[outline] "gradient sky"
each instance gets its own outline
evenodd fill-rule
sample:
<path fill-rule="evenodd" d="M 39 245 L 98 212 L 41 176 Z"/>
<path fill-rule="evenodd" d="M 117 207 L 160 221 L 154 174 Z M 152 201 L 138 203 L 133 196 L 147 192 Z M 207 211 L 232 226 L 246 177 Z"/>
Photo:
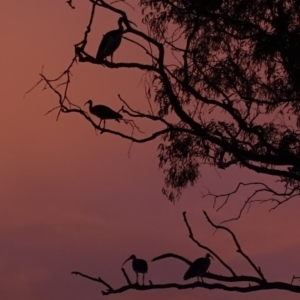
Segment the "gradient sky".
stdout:
<path fill-rule="evenodd" d="M 206 186 L 215 193 L 230 191 L 240 179 L 247 181 L 259 178 L 256 174 L 233 168 L 225 172 L 211 168 L 203 168 L 202 175 L 195 187 L 187 189 L 179 202 L 173 205 L 161 194 L 164 176 L 158 168 L 157 149 L 158 141 L 142 145 L 133 145 L 128 158 L 129 142 L 113 136 L 96 134 L 93 128 L 82 117 L 70 114 L 61 116 L 57 123 L 55 112 L 44 117 L 45 113 L 57 105 L 55 95 L 39 86 L 23 98 L 24 92 L 30 89 L 39 79 L 39 74 L 43 66 L 45 75 L 56 77 L 68 65 L 73 55 L 73 45 L 81 40 L 89 17 L 90 5 L 89 1 L 75 1 L 76 9 L 72 11 L 63 0 L 42 1 L 38 0 L 29 0 L 24 3 L 16 1 L 2 1 L 0 5 L 0 33 L 2 41 L 0 64 L 0 97 L 2 102 L 0 114 L 1 149 L 0 270 L 0 298 L 7 300 L 57 300 L 102 299 L 100 284 L 70 275 L 71 271 L 79 271 L 96 277 L 100 276 L 114 287 L 126 284 L 120 269 L 125 259 L 134 254 L 149 261 L 155 256 L 168 252 L 178 253 L 192 260 L 206 253 L 190 241 L 182 216 L 182 211 L 187 211 L 187 216 L 198 240 L 210 247 L 244 275 L 253 273 L 236 253 L 233 243 L 226 234 L 219 232 L 213 235 L 213 229 L 205 222 L 202 212 L 204 208 L 215 222 L 235 214 L 246 195 L 242 193 L 232 198 L 232 202 L 218 213 L 212 208 L 212 198 L 201 198 Z M 269 280 L 290 281 L 293 275 L 300 275 L 299 246 L 299 203 L 296 199 L 268 214 L 269 205 L 254 206 L 240 221 L 228 225 L 237 235 L 243 248 L 262 269 Z M 117 110 L 122 106 L 117 97 L 119 93 L 133 106 L 140 109 L 148 107 L 140 82 L 142 73 L 138 71 L 113 70 L 90 64 L 80 64 L 73 69 L 73 83 L 69 93 L 71 101 L 82 106 L 88 98 Z M 135 291 L 108 297 L 112 300 L 123 299 L 200 299 L 298 299 L 299 295 L 286 292 L 263 292 L 244 295 L 219 291 L 195 290 L 187 291 L 167 290 L 142 293 Z M 182 262 L 170 259 L 149 264 L 147 278 L 155 282 L 183 282 L 182 278 L 187 266 Z M 117 16 L 98 10 L 87 50 L 91 55 L 95 54 L 102 34 L 117 27 Z M 124 40 L 120 49 L 114 56 L 115 61 L 143 60 L 145 54 Z M 131 132 L 124 124 L 111 121 L 106 125 L 126 132 Z M 211 264 L 211 272 L 227 274 L 216 261 Z M 126 8 L 132 20 L 138 21 L 141 15 Z M 129 263 L 126 268 L 130 277 L 135 279 Z"/>

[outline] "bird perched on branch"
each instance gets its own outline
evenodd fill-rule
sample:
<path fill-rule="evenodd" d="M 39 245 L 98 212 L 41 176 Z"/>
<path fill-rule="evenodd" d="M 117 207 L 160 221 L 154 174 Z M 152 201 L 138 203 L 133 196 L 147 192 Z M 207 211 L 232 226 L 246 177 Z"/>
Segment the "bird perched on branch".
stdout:
<path fill-rule="evenodd" d="M 117 112 L 114 111 L 110 108 L 104 105 L 97 105 L 93 106 L 93 104 L 92 100 L 88 100 L 84 105 L 89 104 L 89 109 L 90 113 L 96 116 L 100 119 L 99 125 L 99 127 L 103 119 L 104 123 L 104 129 L 105 127 L 105 120 L 110 119 L 115 119 L 118 123 L 120 118 L 121 120 L 123 117 L 122 115 Z"/>
<path fill-rule="evenodd" d="M 104 35 L 99 46 L 98 51 L 96 56 L 96 60 L 100 62 L 104 60 L 107 56 L 111 56 L 111 62 L 113 62 L 113 53 L 117 50 L 120 45 L 124 31 L 124 29 L 122 25 L 122 23 L 126 24 L 131 23 L 135 25 L 134 23 L 122 17 L 118 20 L 118 22 L 119 28 L 116 30 L 110 31 Z"/>
<path fill-rule="evenodd" d="M 198 281 L 200 276 L 203 283 L 202 275 L 204 275 L 207 271 L 210 265 L 210 257 L 213 258 L 208 252 L 205 257 L 199 258 L 197 259 L 192 263 L 187 271 L 184 276 L 184 280 L 187 280 L 192 278 L 197 277 Z"/>
<path fill-rule="evenodd" d="M 142 273 L 143 275 L 143 286 L 144 284 L 144 277 L 148 270 L 148 266 L 146 261 L 145 260 L 136 258 L 136 256 L 135 255 L 131 255 L 123 264 L 124 265 L 127 261 L 132 260 L 132 267 L 134 271 L 136 274 L 136 283 L 138 283 L 138 273 Z"/>

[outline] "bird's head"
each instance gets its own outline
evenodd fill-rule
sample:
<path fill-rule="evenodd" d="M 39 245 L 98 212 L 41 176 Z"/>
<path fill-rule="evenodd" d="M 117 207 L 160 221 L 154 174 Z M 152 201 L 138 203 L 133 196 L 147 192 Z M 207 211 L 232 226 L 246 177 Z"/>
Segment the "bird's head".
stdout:
<path fill-rule="evenodd" d="M 211 258 L 214 259 L 214 257 L 209 253 L 207 253 L 206 256 L 207 259 Z"/>
<path fill-rule="evenodd" d="M 136 256 L 135 255 L 131 255 L 123 264 L 124 265 L 127 261 L 131 260 L 135 260 L 136 258 Z"/>
<path fill-rule="evenodd" d="M 92 100 L 88 100 L 84 105 L 88 104 L 92 106 Z"/>
<path fill-rule="evenodd" d="M 128 20 L 127 18 L 121 17 L 120 19 L 119 17 L 118 23 L 119 27 L 122 27 L 122 23 L 123 23 L 127 26 L 125 27 L 130 27 L 128 26 L 129 24 L 129 23 L 134 25 L 136 27 L 138 26 L 133 22 Z"/>

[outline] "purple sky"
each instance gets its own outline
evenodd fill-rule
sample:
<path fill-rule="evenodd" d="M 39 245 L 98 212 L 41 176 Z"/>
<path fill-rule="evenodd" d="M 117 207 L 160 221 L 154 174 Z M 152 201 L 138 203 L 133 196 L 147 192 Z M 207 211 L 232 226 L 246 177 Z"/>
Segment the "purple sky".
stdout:
<path fill-rule="evenodd" d="M 29 0 L 24 4 L 8 1 L 0 5 L 0 26 L 2 41 L 0 65 L 1 93 L 2 104 L 0 114 L 1 150 L 0 271 L 1 276 L 0 293 L 1 299 L 44 300 L 86 299 L 91 300 L 102 298 L 101 292 L 103 285 L 70 275 L 71 271 L 80 271 L 95 277 L 101 276 L 115 288 L 126 283 L 120 269 L 125 259 L 132 254 L 149 261 L 149 272 L 146 277 L 154 282 L 183 282 L 182 278 L 187 266 L 183 263 L 172 259 L 150 263 L 153 257 L 168 252 L 174 252 L 192 260 L 205 255 L 206 251 L 198 248 L 188 237 L 187 229 L 183 221 L 182 212 L 186 211 L 191 226 L 197 239 L 213 249 L 225 260 L 243 274 L 254 274 L 238 255 L 230 237 L 224 233 L 214 231 L 205 220 L 201 210 L 206 210 L 212 219 L 217 222 L 236 214 L 244 198 L 244 193 L 232 198 L 231 203 L 218 213 L 212 208 L 212 198 L 201 198 L 207 187 L 213 192 L 226 192 L 234 188 L 239 179 L 247 181 L 263 177 L 235 168 L 225 171 L 204 167 L 198 185 L 185 191 L 180 201 L 173 206 L 161 193 L 164 176 L 158 168 L 157 151 L 158 141 L 142 145 L 133 145 L 128 159 L 129 142 L 109 135 L 96 135 L 94 129 L 82 118 L 76 115 L 63 115 L 56 123 L 56 113 L 43 115 L 57 105 L 55 95 L 39 86 L 23 99 L 24 92 L 31 88 L 39 79 L 39 74 L 43 66 L 45 74 L 55 77 L 68 65 L 73 55 L 73 45 L 81 40 L 89 15 L 90 5 L 88 1 L 75 1 L 76 9 L 72 10 L 62 1 L 57 0 L 47 1 Z M 299 248 L 299 203 L 295 200 L 268 214 L 269 205 L 254 206 L 241 220 L 228 225 L 237 235 L 243 248 L 262 269 L 269 280 L 290 281 L 293 275 L 300 275 Z M 87 99 L 93 99 L 95 103 L 106 104 L 117 110 L 122 106 L 116 95 L 120 94 L 133 106 L 142 110 L 147 104 L 140 81 L 142 73 L 137 71 L 118 70 L 114 71 L 90 64 L 80 64 L 73 69 L 73 82 L 70 92 L 71 101 L 83 107 Z M 286 292 L 264 292 L 245 295 L 197 289 L 189 291 L 166 290 L 142 293 L 135 291 L 108 297 L 112 300 L 125 299 L 208 299 L 296 299 L 297 295 Z M 117 25 L 115 16 L 98 10 L 97 15 L 87 50 L 94 56 L 101 35 Z M 143 60 L 143 53 L 125 41 L 114 56 L 115 61 L 138 59 Z M 131 129 L 123 124 L 112 121 L 106 125 L 128 133 Z M 211 272 L 227 274 L 217 261 L 211 264 Z M 129 263 L 125 268 L 131 278 L 135 276 Z M 131 20 L 138 20 L 140 16 L 131 11 Z M 149 133 L 152 128 L 143 128 Z"/>

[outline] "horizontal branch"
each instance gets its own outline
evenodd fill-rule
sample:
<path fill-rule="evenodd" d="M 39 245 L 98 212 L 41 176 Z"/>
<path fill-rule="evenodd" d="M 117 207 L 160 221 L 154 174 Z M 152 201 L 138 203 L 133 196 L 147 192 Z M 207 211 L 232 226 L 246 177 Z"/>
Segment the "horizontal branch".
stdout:
<path fill-rule="evenodd" d="M 130 290 L 137 290 L 141 291 L 154 290 L 170 289 L 175 288 L 181 290 L 199 288 L 203 288 L 211 290 L 215 289 L 222 290 L 230 292 L 234 292 L 247 293 L 260 291 L 271 290 L 283 290 L 296 293 L 300 293 L 300 286 L 297 286 L 286 283 L 280 282 L 271 282 L 261 285 L 255 285 L 251 286 L 251 285 L 245 287 L 235 286 L 228 286 L 223 284 L 217 283 L 212 284 L 201 282 L 196 282 L 191 284 L 180 284 L 174 283 L 162 284 L 144 285 L 142 286 L 137 284 L 124 286 L 114 290 L 107 291 L 103 291 L 102 294 L 105 295 L 116 294 L 124 292 Z"/>
<path fill-rule="evenodd" d="M 130 63 L 116 63 L 110 62 L 106 60 L 102 60 L 101 62 L 97 61 L 95 58 L 83 51 L 81 47 L 75 47 L 75 51 L 77 55 L 80 62 L 89 62 L 95 64 L 102 65 L 112 69 L 123 68 L 134 68 L 142 70 L 153 71 L 158 73 L 159 71 L 157 68 L 152 65 L 138 63 L 134 62 Z"/>
<path fill-rule="evenodd" d="M 245 275 L 239 276 L 228 276 L 218 275 L 211 273 L 207 273 L 202 275 L 203 278 L 207 278 L 212 279 L 219 281 L 230 282 L 244 282 L 248 283 L 251 282 L 259 284 L 263 284 L 263 280 L 257 277 L 251 276 L 243 276 Z M 179 255 L 172 253 L 167 253 L 156 257 L 152 259 L 152 262 L 167 258 L 175 258 L 184 262 L 189 265 L 193 264 L 187 259 Z"/>
<path fill-rule="evenodd" d="M 64 113 L 70 113 L 75 112 L 79 113 L 85 117 L 93 126 L 96 130 L 100 130 L 101 134 L 105 133 L 109 133 L 113 135 L 119 136 L 123 138 L 131 141 L 137 143 L 145 143 L 152 140 L 156 139 L 156 138 L 174 130 L 175 129 L 167 128 L 155 132 L 145 138 L 143 138 L 139 139 L 129 135 L 123 133 L 118 131 L 112 130 L 105 128 L 103 128 L 98 125 L 88 116 L 82 110 L 78 109 L 66 109 L 61 111 Z M 178 131 L 182 131 L 179 128 Z"/>
<path fill-rule="evenodd" d="M 247 286 L 228 286 L 224 284 L 220 283 L 214 283 L 196 282 L 189 284 L 182 284 L 174 283 L 160 284 L 140 285 L 136 283 L 130 285 L 126 285 L 116 289 L 109 288 L 108 290 L 102 291 L 102 295 L 106 295 L 122 293 L 131 290 L 136 290 L 140 291 L 155 290 L 170 289 L 174 288 L 182 290 L 186 289 L 203 288 L 211 290 L 215 289 L 220 290 L 231 292 L 235 291 L 236 292 L 245 293 L 268 290 L 282 290 L 296 293 L 300 293 L 300 286 L 298 286 L 282 282 L 262 282 L 261 280 L 259 284 L 252 285 L 248 282 L 252 277 L 245 276 L 229 277 L 222 276 L 209 273 L 202 276 L 206 278 L 215 279 L 219 280 L 220 278 L 227 279 L 222 281 L 233 282 L 243 282 L 247 284 Z M 90 276 L 83 274 L 79 272 L 72 272 L 72 274 L 79 275 L 90 280 L 98 282 L 104 284 L 108 288 L 107 284 L 103 283 L 103 280 L 99 278 L 94 278 Z"/>

